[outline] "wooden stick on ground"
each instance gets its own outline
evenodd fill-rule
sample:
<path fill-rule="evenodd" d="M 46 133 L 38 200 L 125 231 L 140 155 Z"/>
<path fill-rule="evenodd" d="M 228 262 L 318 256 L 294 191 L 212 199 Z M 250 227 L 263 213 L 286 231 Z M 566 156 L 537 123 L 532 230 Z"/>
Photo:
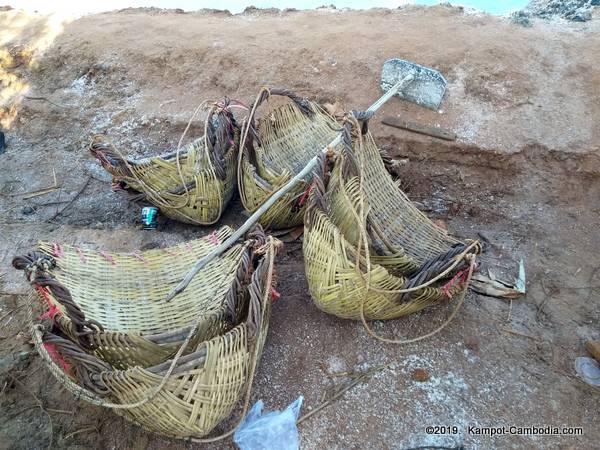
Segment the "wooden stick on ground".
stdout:
<path fill-rule="evenodd" d="M 54 186 L 45 188 L 35 191 L 30 192 L 24 195 L 22 199 L 30 199 L 39 196 L 45 195 L 60 189 L 60 185 L 56 186 Z"/>
<path fill-rule="evenodd" d="M 28 199 L 47 194 L 55 191 L 61 188 L 57 181 L 56 174 L 54 169 L 52 169 L 53 173 L 53 185 L 43 188 L 21 194 L 22 193 L 14 194 L 10 196 L 16 196 L 23 195 L 22 199 Z"/>
<path fill-rule="evenodd" d="M 271 206 L 282 197 L 296 184 L 312 172 L 318 161 L 318 155 L 311 159 L 305 167 L 285 185 L 275 192 L 248 218 L 244 224 L 225 241 L 209 254 L 198 260 L 182 281 L 167 295 L 166 301 L 169 301 L 185 290 L 195 275 L 213 259 L 220 255 L 229 248 L 248 231 Z M 391 88 L 372 105 L 368 109 L 369 112 L 375 112 L 394 95 L 414 80 L 414 74 L 409 74 Z M 329 148 L 333 148 L 341 142 L 342 134 L 341 133 L 320 151 L 325 154 Z"/>
<path fill-rule="evenodd" d="M 69 208 L 77 199 L 83 192 L 87 187 L 92 178 L 93 177 L 88 177 L 86 181 L 82 186 L 78 192 L 74 195 L 64 207 L 56 212 L 48 221 L 49 222 L 53 221 L 53 220 Z"/>
<path fill-rule="evenodd" d="M 385 125 L 410 131 L 450 141 L 456 140 L 456 134 L 449 130 L 442 128 L 425 125 L 414 122 L 405 121 L 392 117 L 387 116 L 383 118 L 382 123 Z"/>

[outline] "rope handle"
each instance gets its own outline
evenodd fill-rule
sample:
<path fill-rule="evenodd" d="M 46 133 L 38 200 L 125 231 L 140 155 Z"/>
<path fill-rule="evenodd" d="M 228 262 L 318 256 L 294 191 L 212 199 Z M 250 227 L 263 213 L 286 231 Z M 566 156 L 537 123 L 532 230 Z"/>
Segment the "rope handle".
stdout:
<path fill-rule="evenodd" d="M 104 328 L 97 321 L 87 319 L 85 314 L 78 304 L 74 301 L 69 291 L 51 275 L 49 271 L 56 267 L 56 258 L 40 251 L 33 251 L 25 255 L 13 258 L 12 264 L 15 269 L 24 271 L 27 279 L 44 298 L 50 309 L 56 308 L 56 302 L 61 305 L 61 315 L 64 315 L 72 324 L 74 337 L 83 348 L 90 348 L 88 335 Z"/>
<path fill-rule="evenodd" d="M 237 126 L 231 108 L 237 108 L 247 110 L 249 109 L 241 102 L 224 97 L 221 101 L 215 102 L 207 102 L 211 105 L 204 123 L 205 151 L 205 155 L 210 163 L 214 166 L 218 156 L 224 157 L 226 151 L 235 145 L 234 137 Z M 194 116 L 193 115 L 178 143 L 178 152 L 186 133 Z M 224 181 L 226 175 L 223 170 L 218 176 Z M 215 114 L 217 123 L 215 126 Z M 220 146 L 215 145 L 220 142 Z M 209 152 L 209 146 L 211 147 Z"/>
<path fill-rule="evenodd" d="M 479 253 L 481 247 L 478 241 L 474 241 L 465 247 L 461 253 L 446 261 L 438 261 L 439 258 L 435 258 L 422 267 L 422 272 L 417 274 L 413 279 L 408 279 L 404 289 L 390 290 L 377 289 L 371 286 L 371 266 L 367 226 L 369 209 L 365 202 L 364 195 L 359 197 L 358 212 L 354 207 L 350 208 L 356 220 L 359 233 L 356 255 L 357 260 L 355 266 L 357 273 L 365 282 L 365 292 L 361 299 L 360 315 L 362 324 L 369 335 L 385 343 L 404 344 L 416 342 L 430 337 L 439 332 L 452 321 L 464 301 L 476 262 L 476 254 Z M 454 311 L 442 325 L 433 331 L 412 339 L 404 340 L 393 340 L 377 335 L 369 326 L 364 315 L 365 301 L 370 291 L 388 294 L 407 294 L 421 289 L 430 285 L 447 275 L 459 264 L 465 260 L 469 261 L 469 269 L 461 296 Z M 363 149 L 363 133 L 364 127 L 360 126 L 359 119 L 353 110 L 345 119 L 343 141 L 347 150 L 346 154 L 354 156 L 352 162 L 357 165 L 359 180 L 359 190 L 363 193 L 365 157 Z M 428 280 L 431 275 L 431 269 L 436 269 L 436 263 L 443 263 L 446 268 Z M 352 206 L 352 201 L 348 199 L 343 174 L 340 176 L 341 190 Z M 366 269 L 366 273 L 361 272 L 361 257 L 363 246 Z M 325 187 L 322 181 L 316 184 L 324 191 L 319 194 L 325 196 Z M 359 117 L 366 121 L 371 117 L 364 114 L 359 113 Z M 355 142 L 358 146 L 358 161 L 353 147 Z M 447 254 L 457 253 L 452 251 Z M 352 131 L 356 132 L 354 137 Z"/>
<path fill-rule="evenodd" d="M 289 89 L 279 88 L 274 88 L 262 87 L 248 116 L 245 121 L 245 127 L 243 135 L 244 136 L 240 145 L 240 146 L 243 151 L 246 147 L 246 142 L 248 131 L 252 131 L 252 139 L 259 141 L 258 134 L 256 130 L 256 126 L 255 115 L 258 108 L 267 100 L 272 96 L 288 97 L 304 115 L 309 116 L 313 115 L 315 112 L 309 101 L 305 98 L 299 96 Z"/>
<path fill-rule="evenodd" d="M 29 296 L 29 322 L 34 342 L 38 352 L 50 367 L 51 371 L 60 383 L 77 396 L 93 404 L 111 409 L 130 409 L 142 406 L 156 397 L 167 383 L 179 359 L 199 325 L 199 320 L 193 326 L 172 361 L 168 370 L 157 387 L 153 391 L 137 402 L 125 404 L 107 402 L 103 399 L 88 389 L 83 388 L 76 383 L 63 371 L 61 367 L 51 356 L 42 339 L 42 327 L 35 323 L 33 300 L 35 296 L 32 292 Z M 214 442 L 225 438 L 233 434 L 246 415 L 249 405 L 252 386 L 257 365 L 260 358 L 261 342 L 267 329 L 266 322 L 268 318 L 270 305 L 269 298 L 273 281 L 274 261 L 279 242 L 269 236 L 266 243 L 256 251 L 266 255 L 260 265 L 267 263 L 267 281 L 264 285 L 264 290 L 261 297 L 260 306 L 262 315 L 259 327 L 257 331 L 249 376 L 246 389 L 244 405 L 240 419 L 234 428 L 228 432 L 214 438 L 189 438 L 195 442 Z"/>
<path fill-rule="evenodd" d="M 313 108 L 308 100 L 304 97 L 299 96 L 289 89 L 281 88 L 269 88 L 263 87 L 259 93 L 257 100 L 257 108 L 263 104 L 266 100 L 272 96 L 288 97 L 305 115 L 309 116 L 314 114 Z M 252 112 L 248 119 L 254 122 L 254 115 Z"/>
<path fill-rule="evenodd" d="M 465 256 L 468 261 L 469 259 L 469 266 L 466 278 L 464 282 L 464 286 L 456 305 L 449 317 L 438 327 L 432 331 L 410 339 L 398 340 L 387 338 L 374 332 L 369 326 L 366 320 L 364 313 L 365 300 L 368 293 L 368 286 L 364 296 L 361 299 L 360 315 L 362 324 L 364 328 L 370 336 L 382 342 L 391 344 L 402 345 L 413 343 L 426 339 L 433 336 L 441 331 L 452 322 L 465 300 L 474 269 L 476 266 L 476 255 L 471 253 Z"/>

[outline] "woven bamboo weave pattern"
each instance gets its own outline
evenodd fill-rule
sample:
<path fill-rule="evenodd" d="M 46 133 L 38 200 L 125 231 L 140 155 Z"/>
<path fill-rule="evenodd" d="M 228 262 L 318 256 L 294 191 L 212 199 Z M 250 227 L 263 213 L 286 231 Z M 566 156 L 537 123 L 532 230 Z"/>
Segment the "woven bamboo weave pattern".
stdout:
<path fill-rule="evenodd" d="M 236 182 L 237 154 L 239 143 L 239 130 L 231 114 L 225 105 L 217 114 L 210 113 L 207 122 L 208 139 L 205 135 L 179 150 L 159 156 L 137 160 L 124 157 L 101 136 L 95 136 L 90 149 L 102 165 L 113 177 L 114 181 L 143 194 L 145 199 L 159 208 L 167 217 L 191 224 L 207 225 L 216 223 L 233 194 Z"/>
<path fill-rule="evenodd" d="M 452 297 L 464 287 L 460 277 L 447 285 L 449 279 L 461 269 L 461 265 L 444 279 L 410 293 L 384 292 L 400 290 L 416 286 L 436 276 L 434 268 L 450 262 L 465 246 L 449 236 L 434 224 L 413 205 L 394 182 L 386 170 L 372 136 L 368 133 L 362 136 L 354 130 L 346 140 L 352 142 L 338 157 L 330 174 L 323 160 L 314 175 L 316 187 L 310 198 L 310 204 L 306 213 L 303 249 L 309 289 L 316 305 L 326 312 L 345 318 L 359 320 L 361 306 L 364 302 L 365 318 L 369 320 L 391 319 L 415 312 L 427 306 Z M 364 245 L 359 251 L 361 228 L 368 239 L 370 290 L 366 289 L 366 262 Z M 365 209 L 365 224 L 358 221 L 361 200 Z M 356 143 L 362 137 L 362 146 Z M 362 190 L 360 176 L 362 171 Z"/>
<path fill-rule="evenodd" d="M 260 106 L 270 95 L 278 95 L 290 97 L 291 101 L 268 112 L 255 123 L 252 113 L 241 132 L 243 137 L 248 136 L 241 144 L 241 150 L 238 167 L 238 185 L 242 202 L 246 210 L 252 212 L 262 205 L 267 198 L 303 169 L 310 159 L 336 137 L 340 125 L 317 104 L 300 98 L 285 89 L 262 90 L 258 97 L 256 106 Z M 263 226 L 274 229 L 281 229 L 296 226 L 302 223 L 305 206 L 305 195 L 310 183 L 310 178 L 293 188 L 261 217 L 260 221 Z"/>
<path fill-rule="evenodd" d="M 306 274 L 311 295 L 317 307 L 325 312 L 347 319 L 360 320 L 361 302 L 364 298 L 364 308 L 366 320 L 381 320 L 392 319 L 418 311 L 428 306 L 448 298 L 440 288 L 426 287 L 412 295 L 409 301 L 398 301 L 403 294 L 389 294 L 377 292 L 373 289 L 397 290 L 403 288 L 406 281 L 405 277 L 392 275 L 385 267 L 378 264 L 372 264 L 370 274 L 371 289 L 367 292 L 364 277 L 365 268 L 361 265 L 361 272 L 357 273 L 354 259 L 357 254 L 357 248 L 346 240 L 324 212 L 316 209 L 307 212 L 307 220 L 311 224 L 305 226 L 304 244 L 303 246 Z M 458 284 L 449 291 L 452 296 L 463 288 Z"/>
<path fill-rule="evenodd" d="M 46 299 L 38 290 L 30 294 L 30 320 L 32 335 L 37 349 L 53 375 L 74 395 L 94 404 L 107 407 L 148 430 L 169 436 L 181 438 L 201 438 L 211 432 L 215 426 L 232 413 L 244 393 L 249 393 L 253 374 L 265 341 L 270 311 L 275 241 L 256 234 L 246 242 L 253 242 L 254 255 L 247 268 L 243 288 L 245 294 L 238 321 L 228 332 L 200 342 L 186 344 L 190 347 L 184 355 L 173 360 L 167 359 L 147 367 L 140 365 L 123 370 L 114 367 L 60 333 L 55 327 L 49 327 L 35 319 L 37 304 L 45 305 Z M 42 270 L 48 264 L 38 259 L 32 270 Z M 35 279 L 40 280 L 41 276 L 37 273 Z"/>
<path fill-rule="evenodd" d="M 55 264 L 47 273 L 70 293 L 79 308 L 83 310 L 87 319 L 98 323 L 102 328 L 86 335 L 89 347 L 99 356 L 117 367 L 123 368 L 139 365 L 149 365 L 165 359 L 176 351 L 190 326 L 200 314 L 202 318 L 195 339 L 203 341 L 219 334 L 231 327 L 244 301 L 240 278 L 250 262 L 252 252 L 248 244 L 240 244 L 233 247 L 220 258 L 214 260 L 201 271 L 187 290 L 171 302 L 165 302 L 166 293 L 186 274 L 188 268 L 196 259 L 209 253 L 217 244 L 231 235 L 232 229 L 224 227 L 209 236 L 165 249 L 150 250 L 140 253 L 109 253 L 53 243 L 42 243 L 38 246 L 42 253 L 51 257 Z M 62 331 L 73 338 L 77 338 L 74 324 L 58 298 L 47 288 L 44 293 L 57 310 L 56 320 Z"/>
<path fill-rule="evenodd" d="M 359 171 L 357 155 L 352 152 L 344 152 L 335 168 L 332 172 L 327 191 L 327 197 L 331 205 L 330 211 L 331 217 L 345 237 L 355 245 L 358 241 L 360 228 L 356 226 L 355 210 L 362 196 L 367 206 L 367 230 L 372 248 L 371 254 L 374 262 L 379 263 L 396 273 L 411 274 L 429 259 L 441 253 L 459 242 L 433 223 L 420 211 L 412 203 L 393 180 L 382 161 L 381 154 L 371 134 L 367 133 L 363 137 L 362 154 L 363 166 Z M 362 172 L 362 191 L 359 180 L 359 172 Z"/>

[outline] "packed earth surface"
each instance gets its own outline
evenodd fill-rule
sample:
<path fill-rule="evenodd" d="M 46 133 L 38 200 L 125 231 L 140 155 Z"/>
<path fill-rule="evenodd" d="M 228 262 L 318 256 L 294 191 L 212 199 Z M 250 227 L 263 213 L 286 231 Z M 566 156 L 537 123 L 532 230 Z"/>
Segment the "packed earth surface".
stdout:
<path fill-rule="evenodd" d="M 470 293 L 456 318 L 437 335 L 407 346 L 386 345 L 369 337 L 360 322 L 341 320 L 320 311 L 312 304 L 304 273 L 301 238 L 286 243 L 277 263 L 279 300 L 273 306 L 268 338 L 256 376 L 251 401 L 263 399 L 267 409 L 281 409 L 303 394 L 305 413 L 365 371 L 373 374 L 298 426 L 303 449 L 404 449 L 422 446 L 489 448 L 600 449 L 599 391 L 577 377 L 574 358 L 587 355 L 584 343 L 600 336 L 600 17 L 596 11 L 588 22 L 532 19 L 532 27 L 450 6 L 410 7 L 393 10 L 342 11 L 326 8 L 307 12 L 249 9 L 238 15 L 213 10 L 188 13 L 150 9 L 133 9 L 69 19 L 7 9 L 0 12 L 0 121 L 8 146 L 0 156 L 0 399 L 0 449 L 82 448 L 151 449 L 201 447 L 151 434 L 108 411 L 77 400 L 62 388 L 31 349 L 24 297 L 29 288 L 23 274 L 11 268 L 12 257 L 32 249 L 39 240 L 89 245 L 106 250 L 129 251 L 165 246 L 205 235 L 213 228 L 189 226 L 161 218 L 158 231 L 143 231 L 139 225 L 140 208 L 123 193 L 111 190 L 110 179 L 87 151 L 92 135 L 105 133 L 115 145 L 132 156 L 150 156 L 175 147 L 194 109 L 204 100 L 228 97 L 251 104 L 262 86 L 282 87 L 341 109 L 364 109 L 380 96 L 379 79 L 382 63 L 395 56 L 438 69 L 449 83 L 440 111 L 425 110 L 394 97 L 369 123 L 378 144 L 400 162 L 400 184 L 420 209 L 459 238 L 489 241 L 482 268 L 512 282 L 523 259 L 527 277 L 527 294 L 512 301 Z M 452 300 L 404 318 L 371 324 L 376 332 L 389 337 L 411 338 L 432 330 L 445 321 L 455 305 Z M 480 435 L 469 433 L 469 427 L 513 426 L 582 426 L 582 436 Z M 445 141 L 381 125 L 384 115 L 453 130 L 458 139 Z M 238 226 L 248 217 L 235 197 L 220 223 Z M 61 188 L 28 199 L 26 194 L 55 184 Z M 201 135 L 203 118 L 193 122 L 188 137 Z M 458 427 L 444 434 L 427 434 L 426 427 Z M 236 423 L 239 410 L 215 432 L 226 431 Z M 210 448 L 235 448 L 230 438 Z"/>

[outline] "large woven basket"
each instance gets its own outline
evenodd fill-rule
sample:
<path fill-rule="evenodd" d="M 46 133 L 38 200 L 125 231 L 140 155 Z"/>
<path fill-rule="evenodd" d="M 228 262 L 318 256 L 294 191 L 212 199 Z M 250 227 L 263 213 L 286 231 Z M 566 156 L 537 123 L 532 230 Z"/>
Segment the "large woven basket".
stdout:
<path fill-rule="evenodd" d="M 45 313 L 65 335 L 115 367 L 123 369 L 139 365 L 148 366 L 164 361 L 176 352 L 193 323 L 201 316 L 193 342 L 202 341 L 221 334 L 236 323 L 247 294 L 243 284 L 257 243 L 255 238 L 234 246 L 219 258 L 212 261 L 194 278 L 188 289 L 167 303 L 164 299 L 175 284 L 179 282 L 197 259 L 207 254 L 233 233 L 229 227 L 224 227 L 208 236 L 166 249 L 149 250 L 142 253 L 112 254 L 101 251 L 51 243 L 41 243 L 36 251 L 14 260 L 15 267 L 25 270 L 47 308 Z"/>
<path fill-rule="evenodd" d="M 239 143 L 239 130 L 230 109 L 229 100 L 224 100 L 211 108 L 206 121 L 205 135 L 181 149 L 169 152 L 159 156 L 141 159 L 127 158 L 102 136 L 94 136 L 89 150 L 113 177 L 113 181 L 122 187 L 141 193 L 143 199 L 158 207 L 167 217 L 191 224 L 208 225 L 218 221 L 233 193 L 236 181 L 237 155 Z"/>
<path fill-rule="evenodd" d="M 249 258 L 240 289 L 244 291 L 243 304 L 239 305 L 237 322 L 227 332 L 194 342 L 195 330 L 201 327 L 204 320 L 204 310 L 201 304 L 194 305 L 194 294 L 198 294 L 199 284 L 213 283 L 210 278 L 202 277 L 203 281 L 187 288 L 192 294 L 186 303 L 169 303 L 163 305 L 162 316 L 187 314 L 193 323 L 187 323 L 187 336 L 178 343 L 178 352 L 170 359 L 165 358 L 149 365 L 140 364 L 124 369 L 114 366 L 98 355 L 93 348 L 85 347 L 62 331 L 60 322 L 49 324 L 34 318 L 37 304 L 47 311 L 48 296 L 40 293 L 40 288 L 53 290 L 55 285 L 40 286 L 30 294 L 30 325 L 36 348 L 54 376 L 73 394 L 93 404 L 106 407 L 149 430 L 168 436 L 198 440 L 212 431 L 216 425 L 229 416 L 245 394 L 245 404 L 247 408 L 252 378 L 265 341 L 269 319 L 276 245 L 272 238 L 266 238 L 262 232 L 256 232 L 248 239 L 254 243 L 255 251 Z M 154 299 L 146 302 L 147 314 L 135 314 L 131 311 L 122 318 L 129 317 L 131 324 L 153 318 L 158 321 L 167 319 L 156 317 L 148 306 L 155 303 L 163 303 L 165 291 L 177 278 L 169 275 L 173 282 L 167 282 L 163 279 L 140 288 Z M 34 284 L 42 279 L 48 265 L 40 259 L 28 264 Z M 118 287 L 118 283 L 101 285 L 102 277 L 88 278 L 88 290 L 99 292 L 104 288 Z M 158 254 L 151 265 L 171 274 L 167 259 L 158 264 Z M 119 337 L 112 343 L 116 346 L 128 346 L 128 341 Z M 121 281 L 126 284 L 133 282 L 125 276 Z M 16 265 L 21 266 L 25 261 L 17 258 Z M 87 304 L 84 313 L 94 309 Z"/>
<path fill-rule="evenodd" d="M 315 185 L 306 214 L 303 248 L 306 273 L 310 291 L 316 305 L 325 312 L 344 318 L 361 320 L 361 308 L 365 319 L 378 320 L 397 318 L 453 296 L 465 287 L 465 263 L 461 260 L 467 254 L 477 251 L 477 246 L 460 243 L 434 224 L 412 204 L 388 173 L 371 134 L 365 130 L 362 134 L 353 116 L 345 125 L 344 139 L 346 146 L 330 169 L 331 161 L 322 160 L 314 174 Z"/>
<path fill-rule="evenodd" d="M 286 89 L 262 89 L 258 96 L 248 119 L 242 128 L 242 139 L 238 163 L 238 187 L 243 205 L 247 211 L 253 212 L 263 204 L 267 198 L 303 169 L 310 159 L 335 138 L 340 125 L 316 103 L 301 98 Z M 260 222 L 264 227 L 274 229 L 284 229 L 302 224 L 310 181 L 309 177 L 299 183 L 277 202 L 261 217 Z M 277 95 L 289 98 L 288 102 L 266 113 L 259 119 L 255 121 L 255 112 L 269 97 Z"/>

